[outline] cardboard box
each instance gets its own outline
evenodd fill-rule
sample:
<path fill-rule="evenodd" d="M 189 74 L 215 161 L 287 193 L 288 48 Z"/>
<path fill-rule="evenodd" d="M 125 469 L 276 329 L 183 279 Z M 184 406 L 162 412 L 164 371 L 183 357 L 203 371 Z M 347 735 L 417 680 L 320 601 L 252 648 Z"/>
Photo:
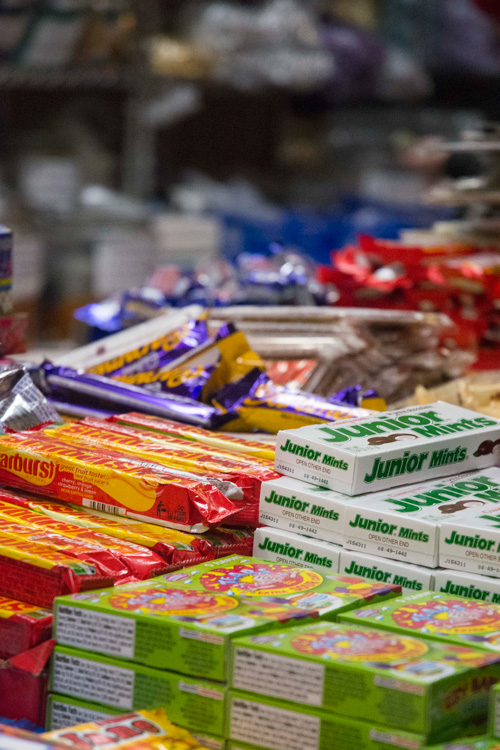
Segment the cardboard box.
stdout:
<path fill-rule="evenodd" d="M 381 726 L 377 726 L 365 721 L 351 719 L 330 712 L 290 703 L 239 691 L 231 691 L 230 697 L 229 734 L 229 746 L 233 748 L 247 747 L 271 750 L 386 750 L 390 747 L 406 748 L 406 750 L 419 750 L 425 746 L 426 740 L 424 735 L 409 733 Z"/>
<path fill-rule="evenodd" d="M 495 685 L 492 689 L 490 697 L 489 729 L 491 735 L 496 738 L 500 738 L 500 685 Z"/>
<path fill-rule="evenodd" d="M 117 659 L 109 658 L 88 652 L 57 646 L 53 654 L 49 687 L 50 691 L 109 706 L 123 711 L 145 709 L 164 708 L 170 720 L 175 724 L 194 731 L 203 730 L 221 737 L 224 733 L 226 705 L 226 689 L 223 684 L 191 679 L 170 671 L 155 669 Z"/>
<path fill-rule="evenodd" d="M 500 491 L 493 493 L 481 493 L 482 495 L 491 494 L 499 495 L 496 504 L 492 505 L 485 504 L 480 514 L 474 513 L 473 517 L 451 517 L 443 523 L 440 534 L 439 557 L 440 565 L 446 568 L 495 577 L 500 577 Z"/>
<path fill-rule="evenodd" d="M 430 746 L 427 750 L 500 750 L 500 744 L 496 738 L 485 734 L 479 736 L 459 738 L 451 742 L 444 744 Z"/>
<path fill-rule="evenodd" d="M 69 696 L 54 694 L 49 694 L 47 701 L 47 705 L 45 725 L 47 731 L 57 730 L 68 727 L 93 721 L 98 721 L 122 713 L 122 711 L 111 707 L 80 700 Z"/>
<path fill-rule="evenodd" d="M 336 544 L 342 544 L 344 520 L 344 508 L 346 504 L 352 503 L 352 499 L 341 493 L 284 476 L 284 477 L 262 483 L 259 508 L 259 522 L 264 525 L 274 527 L 320 539 Z"/>
<path fill-rule="evenodd" d="M 417 636 L 459 646 L 467 646 L 500 654 L 500 604 L 497 605 L 453 595 L 428 591 L 406 595 L 380 605 L 345 613 L 338 618 L 342 621 Z"/>
<path fill-rule="evenodd" d="M 9 658 L 29 649 L 50 638 L 52 631 L 52 612 L 17 600 L 0 597 L 0 658 Z"/>
<path fill-rule="evenodd" d="M 356 719 L 361 717 L 366 721 L 419 733 L 436 738 L 463 721 L 485 718 L 488 711 L 489 688 L 500 679 L 500 656 L 473 649 L 462 649 L 458 657 L 456 647 L 402 634 L 396 634 L 348 623 L 334 624 L 324 621 L 262 635 L 238 639 L 233 643 L 231 685 L 235 689 L 301 705 L 306 705 Z"/>
<path fill-rule="evenodd" d="M 42 643 L 30 650 L 4 661 L 0 661 L 0 716 L 15 720 L 26 718 L 37 726 L 43 726 L 45 718 L 45 704 L 47 692 L 48 676 L 48 666 L 55 643 L 52 639 Z"/>
<path fill-rule="evenodd" d="M 496 461 L 496 441 L 500 440 L 500 421 L 444 402 L 438 402 L 427 406 L 417 406 L 337 423 L 314 425 L 278 433 L 275 460 L 275 469 L 286 475 L 351 495 L 356 495 L 471 470 L 493 466 Z"/>
<path fill-rule="evenodd" d="M 500 468 L 492 468 L 451 476 L 440 480 L 406 486 L 357 498 L 344 511 L 344 544 L 346 548 L 430 567 L 437 567 L 439 563 L 439 542 L 450 519 L 468 524 L 470 518 L 498 507 L 500 503 Z"/>
<path fill-rule="evenodd" d="M 368 581 L 353 576 L 323 575 L 315 571 L 239 556 L 232 556 L 154 579 L 76 596 L 62 597 L 56 600 L 54 617 L 56 638 L 59 644 L 84 649 L 194 676 L 220 680 L 227 679 L 226 651 L 232 638 L 293 623 L 306 617 L 335 619 L 339 613 L 366 603 L 377 603 L 400 594 L 400 587 Z"/>
<path fill-rule="evenodd" d="M 434 578 L 434 590 L 442 594 L 452 594 L 485 602 L 491 602 L 496 604 L 500 604 L 500 579 L 466 573 L 461 571 L 445 570 L 440 569 L 435 571 Z"/>
<path fill-rule="evenodd" d="M 310 538 L 279 529 L 264 527 L 256 530 L 254 537 L 254 544 L 253 553 L 255 557 L 279 563 L 300 565 L 306 568 L 325 573 L 339 573 L 341 547 L 327 542 Z"/>
<path fill-rule="evenodd" d="M 390 560 L 372 555 L 341 549 L 339 573 L 343 575 L 358 575 L 363 578 L 391 584 L 401 586 L 403 593 L 434 589 L 434 571 L 428 568 L 409 564 L 395 560 Z"/>

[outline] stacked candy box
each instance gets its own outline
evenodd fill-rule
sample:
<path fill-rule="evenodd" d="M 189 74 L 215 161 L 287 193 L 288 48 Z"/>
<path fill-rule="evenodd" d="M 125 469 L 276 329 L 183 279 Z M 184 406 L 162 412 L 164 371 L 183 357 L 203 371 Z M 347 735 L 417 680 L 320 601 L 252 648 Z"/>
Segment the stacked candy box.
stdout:
<path fill-rule="evenodd" d="M 414 733 L 410 746 L 415 747 L 460 736 L 466 723 L 486 721 L 490 688 L 499 678 L 500 663 L 498 656 L 473 649 L 432 642 L 405 634 L 395 634 L 348 623 L 318 622 L 301 626 L 237 639 L 232 644 L 230 724 L 228 731 L 231 739 L 269 748 L 295 747 L 306 738 L 314 748 L 327 748 L 336 735 L 335 746 L 349 747 L 349 737 L 358 737 L 362 747 L 370 746 L 370 740 L 386 741 L 390 744 L 405 743 L 398 733 Z M 259 720 L 265 721 L 266 731 L 259 737 Z M 258 721 L 251 721 L 252 713 Z"/>
<path fill-rule="evenodd" d="M 476 597 L 484 596 L 484 601 L 495 601 L 500 570 L 500 470 L 495 465 L 500 444 L 499 421 L 440 401 L 332 425 L 314 426 L 278 434 L 275 467 L 286 475 L 262 484 L 259 519 L 264 528 L 257 529 L 253 553 L 266 559 L 283 562 L 293 560 L 318 571 L 328 568 L 344 574 L 356 574 L 374 580 L 401 585 L 406 593 L 436 589 Z M 481 578 L 463 579 L 470 573 Z"/>
<path fill-rule="evenodd" d="M 384 601 L 400 594 L 400 587 L 369 582 L 359 578 L 334 575 L 323 576 L 308 569 L 265 562 L 254 558 L 232 556 L 222 560 L 208 562 L 154 579 L 78 596 L 62 597 L 55 602 L 55 635 L 57 643 L 52 669 L 50 706 L 61 701 L 63 696 L 100 705 L 100 710 L 134 709 L 140 703 L 148 707 L 165 706 L 175 722 L 193 731 L 205 731 L 222 743 L 226 740 L 226 724 L 229 707 L 228 683 L 230 643 L 238 636 L 275 630 L 302 621 L 335 620 L 339 613 L 364 604 Z"/>

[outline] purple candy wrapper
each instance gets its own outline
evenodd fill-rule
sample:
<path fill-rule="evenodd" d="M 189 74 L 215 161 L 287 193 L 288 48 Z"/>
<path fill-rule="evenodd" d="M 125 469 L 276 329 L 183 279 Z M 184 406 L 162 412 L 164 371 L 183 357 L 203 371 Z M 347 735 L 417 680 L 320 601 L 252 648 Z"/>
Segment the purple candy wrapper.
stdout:
<path fill-rule="evenodd" d="M 216 408 L 190 399 L 167 393 L 153 393 L 139 387 L 94 374 L 77 371 L 71 368 L 56 366 L 46 362 L 39 369 L 39 380 L 41 389 L 53 399 L 69 403 L 82 403 L 82 399 L 96 408 L 111 412 L 124 411 L 138 411 L 203 427 L 213 427 L 226 420 L 221 418 Z"/>
<path fill-rule="evenodd" d="M 206 319 L 189 320 L 179 328 L 125 355 L 117 357 L 90 368 L 89 372 L 97 375 L 118 376 L 134 375 L 139 373 L 159 370 L 166 367 L 208 341 L 208 333 Z"/>
<path fill-rule="evenodd" d="M 123 376 L 112 376 L 118 381 L 144 388 L 153 393 L 165 392 L 196 400 L 200 398 L 203 388 L 210 378 L 216 366 L 198 366 L 187 368 L 177 368 L 165 371 L 155 372 L 146 372 Z"/>
<path fill-rule="evenodd" d="M 228 421 L 223 428 L 236 431 L 245 429 L 275 433 L 282 429 L 290 429 L 311 424 L 366 416 L 370 413 L 367 409 L 340 404 L 334 404 L 317 395 L 304 392 L 291 391 L 285 386 L 274 385 L 265 373 L 255 368 L 237 382 L 225 386 L 219 390 L 213 401 L 226 413 Z"/>

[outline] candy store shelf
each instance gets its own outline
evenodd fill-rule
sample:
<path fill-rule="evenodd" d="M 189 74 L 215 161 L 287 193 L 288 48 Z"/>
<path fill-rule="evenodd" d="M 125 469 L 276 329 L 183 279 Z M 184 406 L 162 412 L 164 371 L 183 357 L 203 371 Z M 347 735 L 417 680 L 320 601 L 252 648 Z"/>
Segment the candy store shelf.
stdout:
<path fill-rule="evenodd" d="M 95 69 L 79 68 L 55 69 L 26 68 L 8 65 L 0 65 L 0 89 L 18 90 L 26 88 L 57 89 L 68 89 L 72 90 L 82 88 L 113 89 L 120 89 L 127 90 L 133 85 L 135 78 L 130 72 L 118 69 Z"/>

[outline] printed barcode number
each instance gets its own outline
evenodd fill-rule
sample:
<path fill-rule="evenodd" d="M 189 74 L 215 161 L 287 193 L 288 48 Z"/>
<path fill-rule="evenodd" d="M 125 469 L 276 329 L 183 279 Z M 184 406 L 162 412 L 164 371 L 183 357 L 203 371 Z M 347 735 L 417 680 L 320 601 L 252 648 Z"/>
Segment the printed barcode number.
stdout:
<path fill-rule="evenodd" d="M 117 515 L 125 515 L 125 510 L 121 508 L 111 505 L 88 499 L 83 499 L 83 505 L 92 509 Z"/>

